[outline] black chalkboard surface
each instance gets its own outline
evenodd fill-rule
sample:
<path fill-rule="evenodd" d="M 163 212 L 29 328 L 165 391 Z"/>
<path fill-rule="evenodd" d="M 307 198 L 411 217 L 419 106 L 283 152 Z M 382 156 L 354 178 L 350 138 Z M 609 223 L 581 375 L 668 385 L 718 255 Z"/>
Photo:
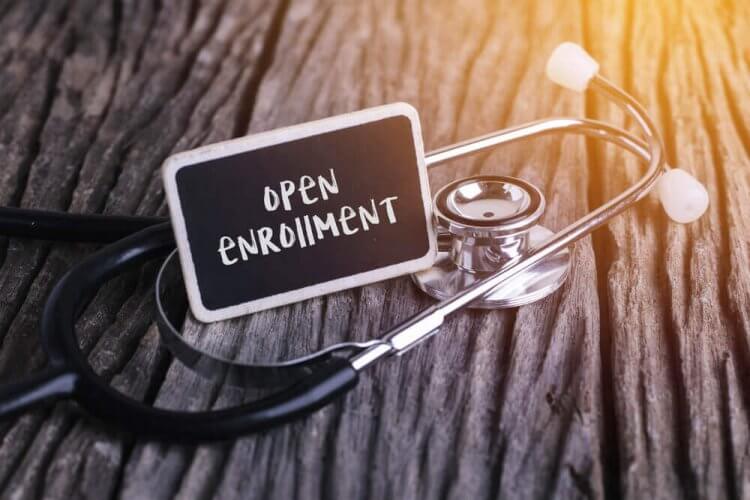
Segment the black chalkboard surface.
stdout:
<path fill-rule="evenodd" d="M 431 221 L 431 204 L 417 110 L 407 104 L 397 103 L 237 139 L 174 155 L 165 162 L 163 169 L 166 192 L 191 308 L 197 319 L 208 322 L 233 317 L 428 268 L 435 259 L 436 247 Z"/>

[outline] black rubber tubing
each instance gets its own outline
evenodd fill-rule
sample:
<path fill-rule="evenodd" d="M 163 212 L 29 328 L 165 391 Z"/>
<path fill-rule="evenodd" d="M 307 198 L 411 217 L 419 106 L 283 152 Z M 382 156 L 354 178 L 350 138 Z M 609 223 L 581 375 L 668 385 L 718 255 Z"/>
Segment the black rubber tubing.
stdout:
<path fill-rule="evenodd" d="M 174 246 L 172 231 L 169 224 L 151 218 L 146 228 L 106 246 L 82 261 L 68 272 L 56 285 L 46 303 L 41 322 L 42 338 L 50 360 L 50 367 L 34 380 L 11 385 L 0 391 L 0 418 L 71 395 L 90 414 L 127 431 L 160 439 L 189 442 L 232 439 L 242 435 L 261 431 L 306 415 L 320 408 L 354 387 L 358 381 L 358 374 L 347 360 L 335 357 L 303 380 L 266 398 L 230 408 L 193 412 L 156 408 L 129 397 L 112 388 L 92 370 L 79 346 L 74 327 L 77 318 L 90 297 L 109 279 L 150 259 L 166 255 Z M 86 236 L 89 226 L 87 230 L 77 233 L 87 237 L 80 241 L 100 241 L 95 231 Z M 73 222 L 81 220 L 74 216 L 67 219 Z"/>
<path fill-rule="evenodd" d="M 25 237 L 37 239 L 76 242 L 95 242 L 108 243 L 118 240 L 155 224 L 162 224 L 169 219 L 161 217 L 114 215 L 92 214 L 75 214 L 63 212 L 9 207 L 0 207 L 0 234 L 13 237 Z"/>

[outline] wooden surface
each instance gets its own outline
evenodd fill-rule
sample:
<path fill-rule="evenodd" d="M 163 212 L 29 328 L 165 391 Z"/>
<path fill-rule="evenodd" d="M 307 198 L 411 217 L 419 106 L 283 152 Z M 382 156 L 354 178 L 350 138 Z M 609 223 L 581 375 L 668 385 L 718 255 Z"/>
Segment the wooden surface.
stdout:
<path fill-rule="evenodd" d="M 420 110 L 427 149 L 506 126 L 552 115 L 593 115 L 624 125 L 622 115 L 602 101 L 563 91 L 546 82 L 541 71 L 551 47 L 563 40 L 581 41 L 602 63 L 602 72 L 638 97 L 661 125 L 671 161 L 695 173 L 708 187 L 712 206 L 702 221 L 686 227 L 669 223 L 652 197 L 574 247 L 574 270 L 564 289 L 540 303 L 511 311 L 462 312 L 450 318 L 441 334 L 403 357 L 378 364 L 345 399 L 297 423 L 234 442 L 194 447 L 164 445 L 124 435 L 88 418 L 68 402 L 0 424 L 0 484 L 5 498 L 579 498 L 746 498 L 750 496 L 750 337 L 748 244 L 750 147 L 750 4 L 741 0 L 437 1 L 346 0 L 60 1 L 0 0 L 0 204 L 81 212 L 166 214 L 158 168 L 168 154 L 223 139 L 397 100 L 409 101 Z M 79 334 L 93 365 L 123 391 L 165 407 L 192 409 L 227 406 L 253 395 L 196 377 L 160 349 L 152 319 L 154 265 L 105 286 L 79 321 Z M 187 336 L 209 348 L 247 359 L 301 353 L 326 343 L 373 336 L 431 303 L 405 277 L 209 327 L 187 321 Z M 523 144 L 434 169 L 429 175 L 433 191 L 455 178 L 478 172 L 517 175 L 538 184 L 548 195 L 544 224 L 557 230 L 618 192 L 637 177 L 643 166 L 626 154 L 573 136 Z M 45 297 L 64 271 L 92 250 L 92 246 L 1 239 L 0 244 L 0 381 L 14 381 L 45 364 L 36 331 Z"/>

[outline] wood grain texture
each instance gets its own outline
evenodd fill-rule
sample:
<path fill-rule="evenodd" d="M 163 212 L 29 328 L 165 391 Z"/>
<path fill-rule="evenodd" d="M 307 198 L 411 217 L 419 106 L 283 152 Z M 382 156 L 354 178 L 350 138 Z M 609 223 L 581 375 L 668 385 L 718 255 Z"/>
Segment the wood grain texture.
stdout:
<path fill-rule="evenodd" d="M 359 386 L 343 400 L 297 423 L 232 442 L 199 446 L 166 445 L 123 434 L 89 418 L 68 402 L 0 424 L 0 489 L 6 498 L 675 498 L 743 498 L 750 495 L 750 384 L 750 290 L 748 200 L 750 177 L 750 6 L 740 0 L 568 1 L 249 0 L 66 2 L 0 0 L 0 204 L 84 212 L 166 214 L 158 169 L 166 155 L 219 140 L 394 101 L 407 101 L 419 108 L 427 149 L 503 127 L 552 115 L 593 115 L 626 126 L 623 115 L 601 100 L 561 91 L 545 81 L 542 70 L 549 51 L 562 40 L 581 41 L 602 63 L 602 72 L 641 99 L 661 127 L 671 162 L 695 173 L 709 187 L 710 212 L 695 225 L 671 225 L 651 197 L 574 247 L 574 270 L 564 289 L 539 303 L 509 311 L 462 311 L 449 319 L 441 334 L 398 359 L 381 363 L 364 373 Z M 193 409 L 229 406 L 258 394 L 199 378 L 162 351 L 152 320 L 154 264 L 109 283 L 80 318 L 77 331 L 94 367 L 120 390 L 163 407 Z M 370 338 L 432 303 L 405 277 L 210 326 L 186 319 L 185 334 L 202 347 L 247 360 L 298 354 L 341 340 Z M 476 173 L 518 175 L 540 186 L 549 198 L 544 224 L 557 230 L 625 188 L 643 168 L 629 155 L 575 136 L 525 143 L 435 168 L 429 175 L 433 191 L 456 178 Z M 70 266 L 92 250 L 91 246 L 0 238 L 0 380 L 12 381 L 41 368 L 45 362 L 37 334 L 39 313 L 52 286 Z"/>

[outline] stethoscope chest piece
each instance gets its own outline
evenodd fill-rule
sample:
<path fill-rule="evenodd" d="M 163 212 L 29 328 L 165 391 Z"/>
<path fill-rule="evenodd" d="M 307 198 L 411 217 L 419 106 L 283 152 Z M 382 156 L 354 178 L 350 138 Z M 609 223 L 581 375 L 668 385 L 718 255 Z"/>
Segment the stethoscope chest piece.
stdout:
<path fill-rule="evenodd" d="M 499 131 L 429 152 L 419 168 L 433 166 L 492 147 L 557 132 L 574 132 L 611 142 L 632 152 L 649 165 L 645 174 L 632 186 L 555 234 L 538 224 L 546 206 L 543 194 L 532 184 L 512 177 L 482 176 L 458 180 L 439 190 L 434 199 L 432 214 L 437 230 L 439 251 L 432 267 L 411 276 L 421 289 L 441 301 L 396 324 L 380 337 L 362 342 L 344 341 L 294 359 L 257 363 L 223 357 L 185 339 L 177 326 L 185 320 L 183 293 L 190 289 L 176 285 L 182 277 L 176 256 L 174 233 L 181 231 L 159 218 L 89 216 L 0 207 L 0 234 L 110 243 L 68 271 L 51 292 L 40 321 L 49 368 L 25 381 L 0 387 L 0 418 L 8 418 L 30 408 L 74 397 L 85 409 L 132 432 L 176 440 L 225 440 L 264 430 L 315 411 L 356 386 L 360 372 L 380 360 L 402 354 L 439 332 L 447 317 L 465 307 L 490 308 L 515 307 L 541 299 L 558 289 L 568 276 L 570 263 L 569 247 L 638 201 L 657 185 L 661 203 L 671 218 L 682 223 L 694 221 L 706 211 L 709 202 L 706 188 L 682 169 L 666 170 L 662 142 L 650 118 L 633 98 L 598 75 L 598 64 L 579 47 L 565 42 L 554 51 L 547 65 L 547 76 L 565 87 L 580 92 L 591 86 L 623 107 L 645 135 L 646 142 L 615 127 L 589 119 L 551 118 Z M 225 383 L 277 389 L 263 399 L 245 402 L 233 407 L 197 411 L 156 408 L 138 398 L 132 398 L 111 387 L 109 379 L 92 370 L 78 340 L 75 328 L 79 314 L 108 279 L 171 251 L 158 273 L 155 289 L 157 320 L 162 342 L 178 360 L 199 373 Z M 342 121 L 317 121 L 303 130 L 329 134 L 331 124 L 345 124 L 345 137 L 352 137 L 350 127 L 371 124 L 349 116 Z M 225 266 L 225 251 L 239 246 L 241 256 L 259 255 L 245 238 L 236 243 L 229 236 L 230 245 L 206 246 L 214 258 L 217 247 Z M 424 243 L 426 181 L 421 174 L 418 204 L 420 246 Z M 172 169 L 172 180 L 179 165 L 194 165 L 195 151 L 166 160 L 165 171 Z M 419 143 L 417 114 L 414 110 L 398 104 L 399 114 L 413 120 L 412 136 Z M 266 284 L 251 273 L 237 270 L 243 285 L 262 288 Z M 297 217 L 297 241 L 315 241 L 309 224 L 305 233 Z M 253 146 L 283 136 L 291 141 L 289 129 L 262 136 Z M 366 115 L 390 124 L 391 116 L 381 108 Z M 220 147 L 202 150 L 208 155 L 223 154 L 231 147 L 226 143 Z M 401 222 L 395 235 L 412 229 L 391 214 L 389 223 Z M 335 213 L 322 220 L 326 231 L 335 226 Z M 337 266 L 339 253 L 326 251 L 335 257 L 320 264 Z M 331 169 L 331 193 L 339 192 Z M 204 186 L 197 182 L 195 191 L 202 194 Z M 342 229 L 348 216 L 341 210 Z M 300 193 L 304 193 L 304 181 L 300 177 Z"/>
<path fill-rule="evenodd" d="M 439 252 L 433 267 L 411 275 L 418 287 L 435 298 L 442 299 L 451 297 L 507 265 L 511 264 L 524 256 L 553 236 L 553 232 L 537 223 L 545 210 L 545 199 L 540 190 L 529 183 L 516 178 L 500 176 L 477 176 L 456 181 L 445 186 L 436 193 L 434 200 L 434 215 L 438 230 Z M 558 289 L 567 277 L 570 264 L 570 252 L 566 248 L 532 266 L 470 305 L 474 308 L 500 308 L 515 307 L 537 301 Z"/>

